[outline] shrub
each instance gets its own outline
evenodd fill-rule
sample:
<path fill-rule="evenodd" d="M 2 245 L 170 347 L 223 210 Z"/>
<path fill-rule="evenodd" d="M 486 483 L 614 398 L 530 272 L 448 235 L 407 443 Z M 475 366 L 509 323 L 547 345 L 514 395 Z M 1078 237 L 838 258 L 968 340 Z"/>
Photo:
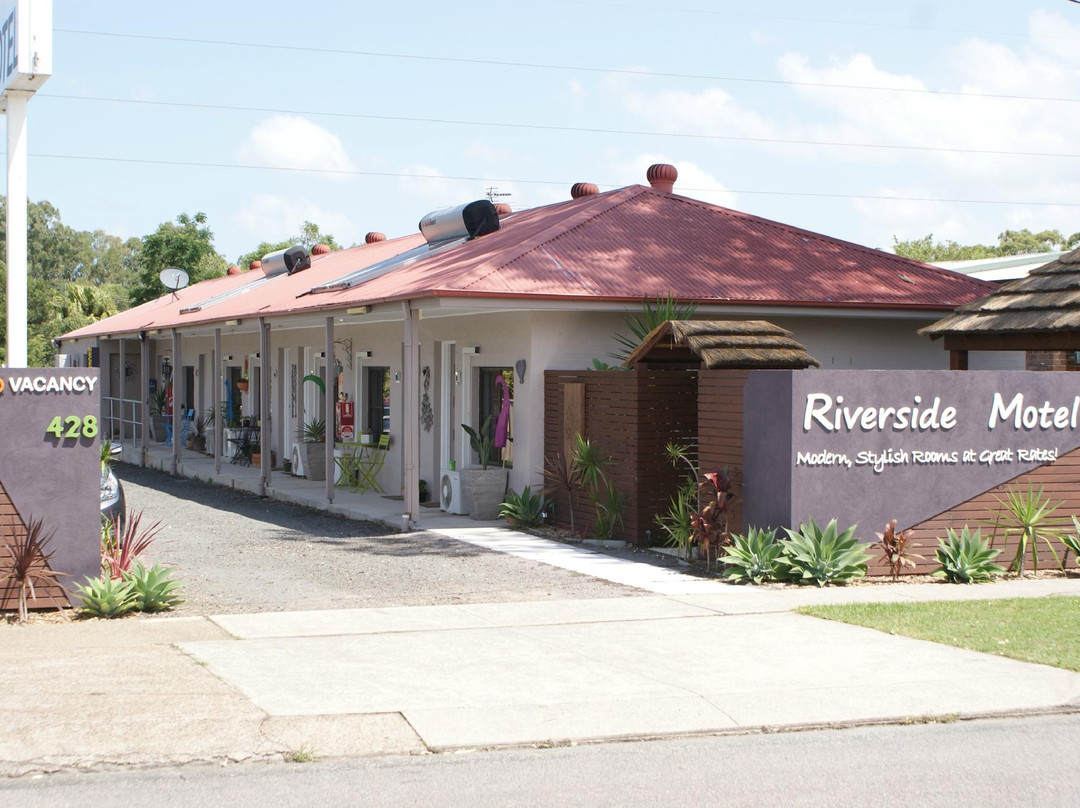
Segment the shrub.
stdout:
<path fill-rule="evenodd" d="M 87 579 L 86 585 L 77 585 L 77 594 L 81 604 L 79 611 L 98 617 L 110 618 L 120 616 L 129 612 L 136 608 L 136 599 L 133 582 L 125 578 L 113 578 L 107 575 L 94 579 Z"/>
<path fill-rule="evenodd" d="M 499 515 L 508 519 L 513 526 L 519 528 L 532 527 L 542 523 L 545 499 L 542 493 L 533 494 L 530 486 L 525 486 L 520 494 L 512 490 L 508 492 L 505 499 L 500 507 Z"/>
<path fill-rule="evenodd" d="M 719 561 L 725 565 L 724 576 L 735 582 L 747 582 L 757 585 L 781 578 L 783 573 L 781 558 L 782 547 L 776 540 L 776 529 L 770 529 L 750 527 L 746 535 L 736 534 L 732 536 L 733 544 Z"/>
<path fill-rule="evenodd" d="M 691 446 L 668 443 L 664 452 L 674 467 L 684 463 L 689 472 L 684 479 L 667 515 L 656 517 L 655 521 L 678 547 L 684 548 L 688 557 L 692 546 L 698 545 L 708 565 L 720 547 L 731 544 L 731 537 L 728 530 L 731 507 L 735 500 L 734 487 L 725 467 L 711 472 L 701 473 L 691 456 Z M 689 522 L 690 536 L 682 535 L 687 518 Z M 671 528 L 679 532 L 678 536 L 673 536 Z"/>
<path fill-rule="evenodd" d="M 689 561 L 695 534 L 693 523 L 693 503 L 695 496 L 693 479 L 686 478 L 675 495 L 671 499 L 671 503 L 667 513 L 657 515 L 654 521 L 664 534 L 664 544 L 674 548 Z"/>
<path fill-rule="evenodd" d="M 947 528 L 947 539 L 939 539 L 939 546 L 936 552 L 936 559 L 942 566 L 931 574 L 943 578 L 952 583 L 963 583 L 968 584 L 989 581 L 1005 572 L 1004 568 L 993 561 L 1001 550 L 990 549 L 977 528 L 973 533 L 969 533 L 968 526 L 964 525 L 959 535 L 951 528 Z"/>
<path fill-rule="evenodd" d="M 604 458 L 596 444 L 578 434 L 575 439 L 571 454 L 571 466 L 574 470 L 578 485 L 588 498 L 595 511 L 595 520 L 593 528 L 594 537 L 600 539 L 610 539 L 616 527 L 623 524 L 623 512 L 626 506 L 626 497 L 617 490 L 605 471 L 612 463 L 611 458 Z"/>
<path fill-rule="evenodd" d="M 889 568 L 893 580 L 898 582 L 901 569 L 905 566 L 915 567 L 915 559 L 923 560 L 922 556 L 908 550 L 907 545 L 910 537 L 907 531 L 896 531 L 897 520 L 893 519 L 886 526 L 883 533 L 877 534 L 878 540 L 870 546 L 881 551 L 883 559 Z"/>
<path fill-rule="evenodd" d="M 102 545 L 101 550 L 103 571 L 113 578 L 119 578 L 131 569 L 133 563 L 151 544 L 163 527 L 159 521 L 145 528 L 141 526 L 142 512 L 134 513 L 129 510 L 124 517 L 118 517 L 115 524 L 103 526 L 101 537 Z"/>
<path fill-rule="evenodd" d="M 1025 491 L 1018 486 L 1007 490 L 1005 499 L 996 498 L 1003 509 L 994 526 L 1004 526 L 1006 539 L 1012 534 L 1019 534 L 1017 550 L 1009 569 L 1019 575 L 1023 573 L 1029 546 L 1031 551 L 1033 572 L 1038 570 L 1038 541 L 1045 542 L 1061 568 L 1062 564 L 1055 551 L 1051 539 L 1061 539 L 1061 520 L 1053 518 L 1053 514 L 1062 503 L 1051 503 L 1048 497 L 1043 497 L 1043 487 L 1036 489 L 1030 483 Z"/>
<path fill-rule="evenodd" d="M 0 544 L 4 544 L 8 552 L 8 559 L 1 559 L 7 563 L 0 568 L 0 596 L 4 596 L 13 589 L 17 592 L 19 621 L 24 624 L 28 618 L 28 601 L 36 598 L 35 583 L 40 585 L 58 582 L 57 577 L 65 574 L 50 569 L 49 562 L 54 552 L 47 550 L 54 533 L 44 534 L 43 520 L 30 518 L 24 530 L 13 514 L 0 533 Z M 53 598 L 53 602 L 59 611 L 64 607 Z"/>
<path fill-rule="evenodd" d="M 784 528 L 789 538 L 781 541 L 782 563 L 787 577 L 798 582 L 812 581 L 819 586 L 835 583 L 842 583 L 865 576 L 869 556 L 858 539 L 854 538 L 855 524 L 841 533 L 837 530 L 837 519 L 831 520 L 823 530 L 811 517 L 806 524 L 800 524 L 798 532 Z"/>
<path fill-rule="evenodd" d="M 123 580 L 131 584 L 134 601 L 134 609 L 144 612 L 157 612 L 169 609 L 184 602 L 179 596 L 179 582 L 171 579 L 172 569 L 156 564 L 149 569 L 140 562 L 135 562 L 132 570 L 123 576 Z"/>

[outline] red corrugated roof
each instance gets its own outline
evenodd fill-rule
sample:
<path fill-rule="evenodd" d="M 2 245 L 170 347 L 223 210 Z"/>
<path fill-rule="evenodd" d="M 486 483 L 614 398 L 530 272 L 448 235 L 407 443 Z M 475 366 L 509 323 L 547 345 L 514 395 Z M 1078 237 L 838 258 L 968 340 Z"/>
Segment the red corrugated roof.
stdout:
<path fill-rule="evenodd" d="M 182 316 L 178 310 L 217 294 L 242 275 L 202 283 L 181 291 L 179 302 L 163 298 L 65 336 L 70 337 L 217 322 L 241 318 L 338 309 L 374 302 L 444 296 L 630 301 L 670 294 L 701 303 L 825 307 L 949 309 L 986 295 L 994 286 L 967 276 L 733 210 L 638 185 L 517 213 L 505 218 L 499 231 L 416 261 L 348 290 L 306 295 L 310 289 L 423 244 L 419 235 L 334 252 L 314 259 L 310 270 L 273 279 L 249 292 Z"/>

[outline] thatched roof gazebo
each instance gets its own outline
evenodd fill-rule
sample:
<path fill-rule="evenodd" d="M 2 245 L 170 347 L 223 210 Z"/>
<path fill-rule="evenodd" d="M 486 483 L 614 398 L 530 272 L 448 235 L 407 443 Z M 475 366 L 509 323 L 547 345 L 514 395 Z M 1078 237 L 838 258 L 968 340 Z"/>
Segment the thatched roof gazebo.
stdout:
<path fill-rule="evenodd" d="M 653 330 L 623 364 L 627 367 L 670 368 L 745 369 L 803 369 L 820 365 L 793 337 L 792 333 L 765 320 L 700 320 L 682 321 L 674 320 L 665 322 Z"/>
<path fill-rule="evenodd" d="M 967 369 L 967 352 L 973 350 L 1012 351 L 1080 351 L 1080 250 L 1075 250 L 1031 272 L 1028 276 L 1007 283 L 987 296 L 956 308 L 953 313 L 918 332 L 933 339 L 944 338 L 944 348 L 950 351 L 950 369 Z"/>

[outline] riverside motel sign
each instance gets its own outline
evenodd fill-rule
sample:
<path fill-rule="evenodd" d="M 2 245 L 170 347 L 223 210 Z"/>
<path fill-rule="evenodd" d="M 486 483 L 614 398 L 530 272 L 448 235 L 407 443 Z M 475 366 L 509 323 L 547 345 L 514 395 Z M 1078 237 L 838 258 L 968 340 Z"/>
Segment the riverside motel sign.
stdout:
<path fill-rule="evenodd" d="M 744 518 L 748 525 L 793 526 L 811 516 L 819 523 L 836 517 L 844 528 L 857 522 L 866 538 L 896 517 L 903 528 L 919 523 L 1080 447 L 1080 374 L 1018 371 L 810 371 L 753 371 L 744 391 Z"/>
<path fill-rule="evenodd" d="M 0 544 L 18 537 L 29 521 L 43 520 L 44 535 L 54 534 L 46 550 L 54 552 L 49 567 L 67 575 L 58 579 L 69 593 L 87 577 L 96 577 L 100 571 L 100 452 L 101 440 L 99 372 L 96 368 L 18 369 L 0 368 L 0 525 L 4 538 Z"/>

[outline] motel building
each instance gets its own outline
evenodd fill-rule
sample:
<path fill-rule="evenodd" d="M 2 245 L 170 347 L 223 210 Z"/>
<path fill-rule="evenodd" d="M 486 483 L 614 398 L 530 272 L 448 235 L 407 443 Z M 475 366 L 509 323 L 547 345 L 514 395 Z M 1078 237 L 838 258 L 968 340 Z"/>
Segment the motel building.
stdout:
<path fill-rule="evenodd" d="M 183 474 L 195 454 L 174 437 L 190 428 L 185 420 L 215 414 L 206 445 L 218 474 L 232 472 L 244 422 L 259 445 L 258 463 L 249 468 L 259 493 L 272 494 L 282 474 L 320 477 L 316 469 L 304 469 L 300 433 L 315 418 L 326 422 L 326 480 L 310 484 L 331 502 L 344 446 L 363 443 L 385 453 L 363 467 L 375 476 L 364 485 L 372 494 L 402 495 L 402 512 L 412 524 L 421 518 L 417 484 L 425 479 L 435 496 L 480 463 L 460 425 L 478 428 L 491 416 L 509 438 L 491 459 L 507 469 L 508 488 L 541 487 L 545 456 L 545 374 L 593 369 L 595 360 L 612 363 L 625 313 L 640 311 L 643 301 L 670 297 L 696 304 L 695 320 L 765 321 L 787 331 L 825 371 L 921 371 L 949 369 L 951 352 L 917 332 L 996 290 L 998 284 L 682 196 L 673 165 L 650 166 L 646 183 L 601 193 L 591 182 L 574 184 L 566 201 L 521 211 L 483 200 L 422 216 L 418 232 L 392 238 L 370 231 L 364 244 L 341 250 L 292 248 L 221 277 L 163 293 L 160 298 L 62 336 L 59 361 L 67 366 L 98 365 L 101 373 L 102 421 L 107 434 L 126 443 L 126 459 Z M 970 370 L 1023 370 L 1024 352 L 977 350 L 964 357 Z M 150 407 L 162 389 L 172 398 L 169 418 L 153 419 Z M 460 498 L 443 509 L 463 512 Z"/>

